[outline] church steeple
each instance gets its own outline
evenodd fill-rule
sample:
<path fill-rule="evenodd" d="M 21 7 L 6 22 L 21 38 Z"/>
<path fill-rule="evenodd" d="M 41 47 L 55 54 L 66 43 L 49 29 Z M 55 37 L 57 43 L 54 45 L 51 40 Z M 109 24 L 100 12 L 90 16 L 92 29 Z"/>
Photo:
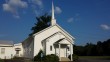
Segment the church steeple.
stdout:
<path fill-rule="evenodd" d="M 54 13 L 54 5 L 52 0 L 52 14 L 51 25 L 55 25 L 56 23 L 56 21 Z"/>

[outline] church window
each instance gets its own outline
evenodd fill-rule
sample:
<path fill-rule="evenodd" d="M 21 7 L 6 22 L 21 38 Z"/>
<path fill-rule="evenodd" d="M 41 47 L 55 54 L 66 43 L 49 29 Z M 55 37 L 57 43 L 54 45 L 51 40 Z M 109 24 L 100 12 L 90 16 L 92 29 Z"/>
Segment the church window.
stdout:
<path fill-rule="evenodd" d="M 50 51 L 52 51 L 52 46 L 50 46 Z"/>
<path fill-rule="evenodd" d="M 5 48 L 1 48 L 1 54 L 5 54 Z"/>

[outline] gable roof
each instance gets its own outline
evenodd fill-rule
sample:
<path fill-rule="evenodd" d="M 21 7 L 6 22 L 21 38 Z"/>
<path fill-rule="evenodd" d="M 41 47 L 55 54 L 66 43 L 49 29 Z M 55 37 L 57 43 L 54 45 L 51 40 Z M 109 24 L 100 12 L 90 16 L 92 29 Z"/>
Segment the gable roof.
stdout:
<path fill-rule="evenodd" d="M 70 35 L 70 34 L 57 24 L 58 29 L 59 28 L 65 33 L 73 39 L 76 39 L 74 37 Z"/>
<path fill-rule="evenodd" d="M 21 42 L 24 45 L 25 44 L 26 46 L 29 46 L 31 44 L 31 42 L 33 42 L 33 37 L 32 36 L 30 36 L 27 38 L 25 40 Z M 30 42 L 30 41 L 32 41 Z"/>
<path fill-rule="evenodd" d="M 14 45 L 13 41 L 10 41 L 0 40 L 0 46 L 13 46 Z"/>
<path fill-rule="evenodd" d="M 59 33 L 65 36 L 65 38 L 63 38 L 56 41 L 56 43 L 59 43 L 61 41 L 65 39 L 68 40 L 71 43 L 72 43 L 70 39 L 66 37 L 62 32 L 57 32 L 47 37 L 47 38 L 44 39 L 44 40 L 42 40 L 42 42 L 56 35 Z M 59 41 L 59 42 L 58 42 Z"/>
<path fill-rule="evenodd" d="M 62 38 L 58 40 L 54 43 L 59 43 L 61 41 L 65 39 L 66 38 Z"/>
<path fill-rule="evenodd" d="M 56 26 L 60 29 L 70 37 L 73 39 L 76 39 L 74 37 L 70 35 L 70 34 L 57 24 L 56 24 L 52 26 L 50 26 L 42 30 L 37 33 L 33 34 L 33 36 L 37 35 L 53 27 L 54 26 Z"/>
<path fill-rule="evenodd" d="M 69 39 L 63 38 L 62 38 L 58 40 L 53 44 L 59 44 L 57 43 L 64 44 L 72 44 L 69 40 L 68 42 L 70 43 L 65 42 L 65 39 L 67 41 Z M 64 41 L 63 42 L 63 40 L 64 40 Z"/>

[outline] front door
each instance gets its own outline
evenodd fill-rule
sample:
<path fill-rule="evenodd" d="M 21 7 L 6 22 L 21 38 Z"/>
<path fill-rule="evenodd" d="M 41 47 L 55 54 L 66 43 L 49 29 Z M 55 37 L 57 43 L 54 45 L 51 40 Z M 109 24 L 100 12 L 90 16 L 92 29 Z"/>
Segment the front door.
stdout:
<path fill-rule="evenodd" d="M 66 57 L 66 48 L 60 48 L 60 57 Z"/>
<path fill-rule="evenodd" d="M 61 57 L 67 57 L 67 45 L 63 44 L 62 43 L 60 49 L 59 48 L 59 46 L 57 44 L 55 47 L 55 53 L 58 57 L 59 55 L 60 54 L 60 58 Z M 60 53 L 59 54 L 59 50 L 60 50 Z"/>

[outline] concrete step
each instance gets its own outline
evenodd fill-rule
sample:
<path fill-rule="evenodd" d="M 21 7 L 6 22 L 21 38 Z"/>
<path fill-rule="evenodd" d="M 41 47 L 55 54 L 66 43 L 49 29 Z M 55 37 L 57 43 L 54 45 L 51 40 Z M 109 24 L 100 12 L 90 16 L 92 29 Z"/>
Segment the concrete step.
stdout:
<path fill-rule="evenodd" d="M 65 57 L 61 57 L 61 61 L 69 62 L 71 60 L 69 58 Z"/>

